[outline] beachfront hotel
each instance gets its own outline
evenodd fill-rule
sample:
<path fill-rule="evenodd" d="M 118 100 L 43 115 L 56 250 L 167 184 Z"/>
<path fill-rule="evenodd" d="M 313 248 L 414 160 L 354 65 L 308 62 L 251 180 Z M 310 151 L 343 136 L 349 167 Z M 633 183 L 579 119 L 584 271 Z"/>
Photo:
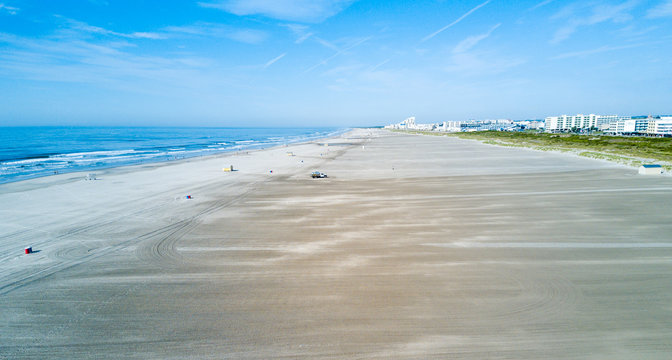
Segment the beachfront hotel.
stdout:
<path fill-rule="evenodd" d="M 572 129 L 605 129 L 605 124 L 609 124 L 624 120 L 628 120 L 632 118 L 628 116 L 608 115 L 601 115 L 591 114 L 587 115 L 581 114 L 571 115 L 551 116 L 545 118 L 545 127 L 547 131 L 568 131 Z"/>
<path fill-rule="evenodd" d="M 574 128 L 578 128 L 582 129 L 587 128 L 597 127 L 597 115 L 593 114 L 587 115 L 579 114 L 575 116 L 561 115 L 563 116 L 555 116 L 547 117 L 545 120 L 546 130 L 568 130 Z"/>
<path fill-rule="evenodd" d="M 617 135 L 641 135 L 664 136 L 672 136 L 672 116 L 667 115 L 651 116 L 630 116 L 585 114 L 571 115 L 551 116 L 545 118 L 545 128 L 547 132 L 561 132 L 577 130 L 598 130 Z"/>

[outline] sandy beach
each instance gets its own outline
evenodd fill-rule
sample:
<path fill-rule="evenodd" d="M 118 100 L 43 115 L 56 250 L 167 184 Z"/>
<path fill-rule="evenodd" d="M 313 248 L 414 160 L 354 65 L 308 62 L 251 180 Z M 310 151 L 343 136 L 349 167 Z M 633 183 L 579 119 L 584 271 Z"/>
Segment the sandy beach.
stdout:
<path fill-rule="evenodd" d="M 409 135 L 373 129 L 358 129 L 337 138 L 264 150 L 167 163 L 125 167 L 96 172 L 97 180 L 84 181 L 85 173 L 72 173 L 0 185 L 0 358 L 15 359 L 298 359 L 669 359 L 672 354 L 672 177 L 637 175 L 637 170 L 600 161 L 525 149 L 498 147 L 455 138 Z M 310 179 L 313 169 L 328 173 L 327 179 Z M 23 255 L 25 246 L 32 246 L 36 253 Z M 224 172 L 231 164 L 239 171 Z"/>

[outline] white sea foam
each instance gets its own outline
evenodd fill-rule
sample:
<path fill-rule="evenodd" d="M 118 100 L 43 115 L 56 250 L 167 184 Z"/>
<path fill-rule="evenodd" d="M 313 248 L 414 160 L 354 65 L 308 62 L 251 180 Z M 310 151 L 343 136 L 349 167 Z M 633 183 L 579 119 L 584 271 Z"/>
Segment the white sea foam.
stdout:
<path fill-rule="evenodd" d="M 112 131 L 108 128 L 36 128 L 30 135 L 20 131 L 8 137 L 14 142 L 6 145 L 10 150 L 2 154 L 6 160 L 0 162 L 0 183 L 63 172 L 102 168 L 127 165 L 143 162 L 154 162 L 207 155 L 222 152 L 262 148 L 305 141 L 334 135 L 346 131 L 346 129 L 324 131 L 320 132 L 313 129 L 301 135 L 302 129 L 278 129 L 274 131 L 267 129 L 212 129 L 204 130 L 188 128 L 177 128 L 172 130 L 145 128 L 140 129 L 126 128 Z M 82 151 L 82 149 L 111 147 L 109 150 Z M 44 156 L 34 151 L 38 149 L 50 155 Z M 127 148 L 113 149 L 121 145 Z M 232 140 L 236 138 L 246 140 Z"/>
<path fill-rule="evenodd" d="M 122 150 L 98 151 L 84 152 L 70 153 L 62 154 L 52 156 L 49 158 L 74 157 L 100 156 L 111 156 L 127 154 L 132 154 L 137 152 L 137 150 L 131 149 L 126 149 Z"/>

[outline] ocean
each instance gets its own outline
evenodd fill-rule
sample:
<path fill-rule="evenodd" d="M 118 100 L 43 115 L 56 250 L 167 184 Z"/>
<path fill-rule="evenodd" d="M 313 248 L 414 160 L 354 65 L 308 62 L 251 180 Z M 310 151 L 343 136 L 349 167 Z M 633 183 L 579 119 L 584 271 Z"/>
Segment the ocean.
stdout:
<path fill-rule="evenodd" d="M 210 128 L 185 127 L 0 127 L 0 184 L 61 173 L 99 169 L 143 163 L 167 161 L 222 153 L 266 148 L 280 145 L 307 141 L 337 135 L 348 130 L 341 128 Z"/>

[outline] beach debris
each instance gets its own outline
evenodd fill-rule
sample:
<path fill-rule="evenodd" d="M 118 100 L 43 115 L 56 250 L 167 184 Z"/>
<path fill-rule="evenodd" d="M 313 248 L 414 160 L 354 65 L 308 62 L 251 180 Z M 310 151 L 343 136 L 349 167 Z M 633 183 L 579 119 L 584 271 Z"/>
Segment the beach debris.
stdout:
<path fill-rule="evenodd" d="M 30 247 L 26 247 L 24 250 L 25 254 L 29 254 L 33 253 L 33 250 L 31 245 Z"/>
<path fill-rule="evenodd" d="M 95 173 L 88 173 L 85 178 L 85 180 L 89 181 L 96 180 L 97 180 L 96 175 Z"/>
<path fill-rule="evenodd" d="M 638 171 L 640 175 L 658 175 L 662 174 L 663 170 L 662 171 L 662 166 L 657 164 L 643 164 L 639 167 L 639 171 Z"/>

